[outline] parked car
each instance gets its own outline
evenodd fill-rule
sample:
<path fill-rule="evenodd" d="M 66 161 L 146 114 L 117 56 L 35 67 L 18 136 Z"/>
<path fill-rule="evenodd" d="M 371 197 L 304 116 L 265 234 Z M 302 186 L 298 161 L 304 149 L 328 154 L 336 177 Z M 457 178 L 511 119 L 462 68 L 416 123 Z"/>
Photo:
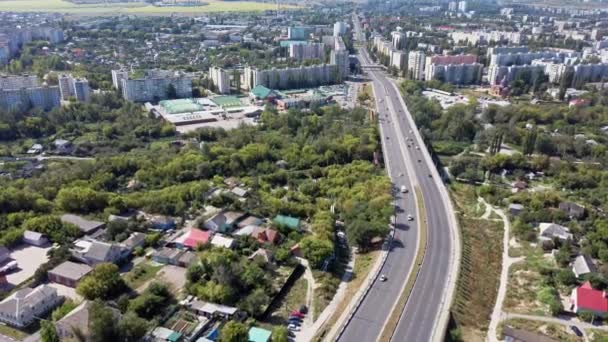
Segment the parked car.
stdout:
<path fill-rule="evenodd" d="M 288 330 L 295 331 L 300 331 L 300 327 L 295 325 L 290 324 L 288 327 Z"/>
<path fill-rule="evenodd" d="M 307 314 L 308 310 L 308 307 L 306 305 L 302 305 L 300 308 L 300 313 L 305 314 Z"/>
<path fill-rule="evenodd" d="M 290 313 L 291 316 L 297 316 L 301 318 L 304 318 L 305 316 L 304 314 L 298 311 L 295 310 Z"/>

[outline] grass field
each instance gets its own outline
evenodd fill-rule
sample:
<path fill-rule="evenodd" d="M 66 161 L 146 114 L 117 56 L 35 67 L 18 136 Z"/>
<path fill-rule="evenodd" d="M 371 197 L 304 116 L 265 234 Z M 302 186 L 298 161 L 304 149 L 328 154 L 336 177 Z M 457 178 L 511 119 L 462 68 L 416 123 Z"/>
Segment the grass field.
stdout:
<path fill-rule="evenodd" d="M 67 1 L 59 0 L 0 0 L 0 11 L 29 12 L 57 12 L 76 15 L 113 15 L 128 14 L 151 15 L 168 15 L 172 14 L 195 15 L 208 12 L 247 12 L 271 10 L 276 9 L 276 5 L 268 3 L 263 3 L 244 1 L 231 1 L 205 0 L 208 5 L 203 6 L 183 7 L 156 7 L 148 4 L 138 3 L 89 4 L 79 5 Z M 282 8 L 289 8 L 289 6 L 282 6 Z"/>
<path fill-rule="evenodd" d="M 128 286 L 129 286 L 133 289 L 137 289 L 149 280 L 153 279 L 158 272 L 164 265 L 156 265 L 144 262 L 134 267 L 131 271 L 130 271 L 124 275 L 124 279 Z"/>
<path fill-rule="evenodd" d="M 460 327 L 465 341 L 481 341 L 485 339 L 491 314 L 497 294 L 501 269 L 503 227 L 502 222 L 487 220 L 478 218 L 481 207 L 477 208 L 475 188 L 469 185 L 453 184 L 450 189 L 458 214 L 459 224 L 462 235 L 462 260 L 452 312 L 455 320 Z"/>

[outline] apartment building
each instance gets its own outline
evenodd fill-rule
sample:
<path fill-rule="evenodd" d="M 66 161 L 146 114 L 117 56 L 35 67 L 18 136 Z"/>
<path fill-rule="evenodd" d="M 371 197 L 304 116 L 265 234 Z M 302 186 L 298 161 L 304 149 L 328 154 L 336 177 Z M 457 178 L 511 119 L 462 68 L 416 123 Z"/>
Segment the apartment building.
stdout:
<path fill-rule="evenodd" d="M 330 64 L 337 66 L 338 72 L 338 77 L 342 80 L 348 76 L 350 70 L 349 53 L 344 42 L 342 37 L 337 37 L 334 42 L 334 47 L 330 54 Z"/>
<path fill-rule="evenodd" d="M 568 58 L 576 58 L 581 56 L 581 53 L 577 52 L 548 51 L 540 51 L 538 52 L 514 53 L 502 53 L 492 54 L 490 58 L 490 65 L 506 66 L 515 65 L 527 65 L 531 64 L 533 60 L 542 59 L 552 59 L 557 61 L 564 62 Z"/>
<path fill-rule="evenodd" d="M 223 94 L 230 94 L 230 79 L 229 75 L 227 71 L 221 68 L 217 67 L 210 67 L 209 72 L 210 77 L 217 90 L 218 93 Z"/>
<path fill-rule="evenodd" d="M 431 64 L 429 68 L 425 70 L 425 75 L 427 80 L 435 79 L 447 83 L 458 85 L 467 85 L 480 83 L 483 69 L 483 65 L 476 63 L 469 64 Z"/>
<path fill-rule="evenodd" d="M 250 90 L 259 85 L 272 89 L 289 89 L 311 87 L 335 83 L 339 74 L 338 65 L 334 64 L 321 64 L 307 67 L 303 66 L 291 68 L 276 69 L 276 68 L 261 70 L 257 68 L 249 66 L 245 67 L 243 77 L 246 88 Z"/>
<path fill-rule="evenodd" d="M 405 66 L 408 56 L 407 52 L 403 51 L 396 50 L 391 52 L 390 65 L 397 68 L 398 70 L 402 70 Z"/>
<path fill-rule="evenodd" d="M 90 89 L 89 85 L 88 80 L 84 79 L 75 78 L 71 75 L 60 75 L 58 79 L 59 87 L 62 100 L 66 101 L 71 98 L 75 98 L 78 102 L 88 102 L 90 98 Z"/>
<path fill-rule="evenodd" d="M 525 72 L 530 74 L 533 78 L 537 76 L 534 74 L 540 74 L 545 72 L 545 65 L 524 65 L 502 66 L 493 65 L 488 68 L 488 80 L 491 85 L 496 85 L 500 84 L 504 81 L 508 84 L 517 78 L 518 75 Z"/>
<path fill-rule="evenodd" d="M 19 76 L 11 75 L 0 76 L 0 89 L 16 89 L 37 87 L 41 85 L 36 75 L 23 75 Z"/>
<path fill-rule="evenodd" d="M 298 61 L 303 61 L 313 59 L 323 59 L 325 52 L 325 43 L 307 43 L 303 44 L 291 44 L 289 48 L 289 57 Z"/>
<path fill-rule="evenodd" d="M 309 38 L 310 34 L 314 32 L 314 28 L 309 26 L 292 26 L 288 27 L 288 39 L 291 40 L 305 40 Z"/>
<path fill-rule="evenodd" d="M 35 107 L 47 111 L 60 106 L 60 92 L 58 86 L 45 86 L 16 89 L 0 89 L 0 108 L 10 111 L 24 111 Z"/>
<path fill-rule="evenodd" d="M 398 50 L 405 48 L 406 38 L 406 34 L 399 29 L 398 27 L 397 31 L 393 31 L 391 34 L 392 42 L 393 49 L 394 48 Z"/>
<path fill-rule="evenodd" d="M 145 102 L 165 100 L 171 97 L 180 98 L 185 98 L 192 97 L 192 76 L 180 72 L 160 73 L 156 71 L 147 73 L 149 74 L 143 78 L 135 79 L 122 79 L 122 84 L 121 88 L 123 97 L 128 100 L 135 102 Z M 166 77 L 157 77 L 157 76 L 171 75 Z"/>
<path fill-rule="evenodd" d="M 408 64 L 407 66 L 409 75 L 413 79 L 419 80 L 423 80 L 424 78 L 425 59 L 426 57 L 424 52 L 420 51 L 411 51 L 408 56 Z"/>
<path fill-rule="evenodd" d="M 346 23 L 342 22 L 337 22 L 334 24 L 333 31 L 333 35 L 334 37 L 338 37 L 343 35 L 346 33 L 347 27 Z"/>

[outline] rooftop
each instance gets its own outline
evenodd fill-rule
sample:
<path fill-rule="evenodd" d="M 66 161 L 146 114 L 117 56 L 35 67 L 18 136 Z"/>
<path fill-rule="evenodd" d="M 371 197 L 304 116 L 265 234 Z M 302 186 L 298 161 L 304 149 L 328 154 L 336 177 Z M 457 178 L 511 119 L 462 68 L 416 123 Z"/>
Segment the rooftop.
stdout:
<path fill-rule="evenodd" d="M 71 280 L 78 280 L 90 272 L 91 272 L 92 268 L 85 264 L 75 263 L 70 261 L 66 261 L 59 265 L 50 271 L 49 272 Z"/>

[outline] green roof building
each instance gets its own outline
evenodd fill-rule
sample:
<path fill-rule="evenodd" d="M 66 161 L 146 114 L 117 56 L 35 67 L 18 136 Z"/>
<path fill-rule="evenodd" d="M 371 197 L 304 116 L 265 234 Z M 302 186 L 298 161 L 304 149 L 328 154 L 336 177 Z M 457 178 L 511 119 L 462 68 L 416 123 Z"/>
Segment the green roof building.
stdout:
<path fill-rule="evenodd" d="M 273 220 L 274 223 L 280 226 L 284 226 L 289 228 L 291 229 L 300 230 L 300 219 L 298 218 L 293 217 L 284 215 L 277 215 Z"/>
<path fill-rule="evenodd" d="M 276 96 L 276 94 L 273 90 L 266 87 L 262 85 L 258 85 L 251 89 L 250 94 L 254 99 L 261 100 L 265 100 L 269 97 Z"/>
<path fill-rule="evenodd" d="M 249 342 L 266 342 L 270 341 L 271 335 L 271 331 L 264 329 L 256 327 L 252 327 L 251 329 L 250 327 L 248 334 Z"/>

